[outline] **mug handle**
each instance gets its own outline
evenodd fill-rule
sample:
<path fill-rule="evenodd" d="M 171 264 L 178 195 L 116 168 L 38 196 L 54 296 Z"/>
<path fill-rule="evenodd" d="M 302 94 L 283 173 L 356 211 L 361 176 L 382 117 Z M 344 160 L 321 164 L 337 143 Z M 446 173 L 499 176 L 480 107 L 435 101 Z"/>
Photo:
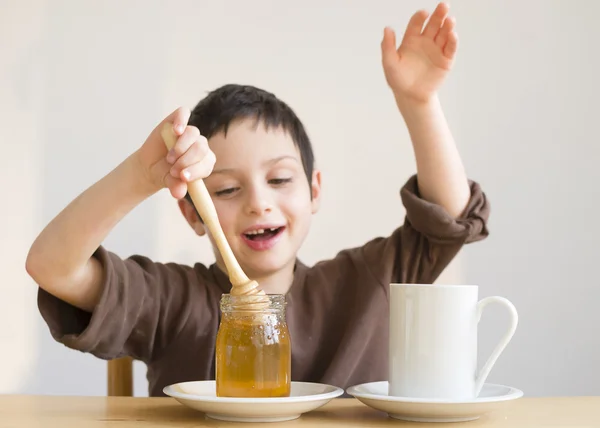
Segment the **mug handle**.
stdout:
<path fill-rule="evenodd" d="M 508 310 L 510 314 L 510 326 L 495 348 L 483 367 L 479 372 L 475 380 L 475 387 L 474 396 L 478 397 L 483 385 L 491 370 L 498 358 L 510 341 L 516 330 L 518 322 L 518 315 L 515 306 L 506 298 L 495 296 L 491 296 L 483 299 L 478 302 L 476 308 L 476 322 L 479 323 L 483 311 L 486 306 L 491 303 L 499 303 L 505 306 Z"/>

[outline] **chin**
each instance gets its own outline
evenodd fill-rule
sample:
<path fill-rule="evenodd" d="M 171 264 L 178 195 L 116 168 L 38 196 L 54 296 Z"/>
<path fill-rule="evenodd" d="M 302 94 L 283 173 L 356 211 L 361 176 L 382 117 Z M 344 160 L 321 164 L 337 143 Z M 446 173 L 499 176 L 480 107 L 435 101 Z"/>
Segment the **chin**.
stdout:
<path fill-rule="evenodd" d="M 254 259 L 245 263 L 246 267 L 245 270 L 247 275 L 251 276 L 262 277 L 267 276 L 277 272 L 283 269 L 291 263 L 294 263 L 288 259 L 286 260 L 281 258 L 280 254 L 265 254 Z"/>
<path fill-rule="evenodd" d="M 249 269 L 250 272 L 254 272 L 254 275 L 258 277 L 262 277 L 270 275 L 275 273 L 279 271 L 285 267 L 287 263 L 275 263 L 254 263 L 250 264 Z"/>

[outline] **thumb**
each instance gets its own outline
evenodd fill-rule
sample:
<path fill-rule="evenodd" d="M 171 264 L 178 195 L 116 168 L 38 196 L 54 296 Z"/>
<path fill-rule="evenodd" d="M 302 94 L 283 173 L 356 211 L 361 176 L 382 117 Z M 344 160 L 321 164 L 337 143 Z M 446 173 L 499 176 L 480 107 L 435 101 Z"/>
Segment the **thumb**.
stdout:
<path fill-rule="evenodd" d="M 385 26 L 383 39 L 381 43 L 382 54 L 382 58 L 384 63 L 388 62 L 397 57 L 396 44 L 396 36 L 394 30 Z"/>

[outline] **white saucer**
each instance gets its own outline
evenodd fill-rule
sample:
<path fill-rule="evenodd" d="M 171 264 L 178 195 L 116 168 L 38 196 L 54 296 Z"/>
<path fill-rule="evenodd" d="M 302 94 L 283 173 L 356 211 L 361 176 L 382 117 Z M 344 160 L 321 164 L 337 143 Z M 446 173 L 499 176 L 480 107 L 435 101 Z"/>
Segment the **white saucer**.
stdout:
<path fill-rule="evenodd" d="M 486 413 L 497 410 L 510 401 L 523 397 L 523 392 L 515 388 L 493 384 L 484 384 L 479 397 L 471 400 L 453 400 L 398 397 L 388 395 L 388 381 L 382 381 L 356 385 L 348 388 L 347 393 L 355 397 L 368 406 L 387 413 L 391 418 L 419 422 L 458 422 L 476 420 Z"/>
<path fill-rule="evenodd" d="M 165 394 L 174 398 L 184 405 L 205 413 L 210 418 L 226 421 L 241 422 L 276 422 L 296 419 L 303 413 L 309 412 L 324 405 L 334 398 L 342 395 L 344 391 L 340 388 L 325 384 L 302 382 L 292 382 L 290 397 L 248 398 L 216 397 L 216 381 L 195 381 L 180 383 L 168 386 L 162 390 Z"/>

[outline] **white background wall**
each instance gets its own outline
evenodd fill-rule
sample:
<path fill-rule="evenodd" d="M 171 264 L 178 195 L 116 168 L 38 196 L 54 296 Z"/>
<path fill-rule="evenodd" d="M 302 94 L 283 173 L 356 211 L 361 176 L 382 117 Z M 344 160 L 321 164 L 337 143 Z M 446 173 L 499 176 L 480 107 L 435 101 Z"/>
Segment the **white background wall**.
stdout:
<path fill-rule="evenodd" d="M 409 139 L 381 73 L 379 45 L 384 24 L 402 31 L 410 15 L 420 7 L 432 9 L 436 2 L 376 0 L 367 2 L 185 1 L 113 1 L 97 2 L 17 0 L 0 2 L 0 142 L 2 150 L 0 173 L 0 393 L 106 394 L 106 362 L 67 349 L 53 342 L 36 308 L 36 288 L 23 269 L 27 250 L 42 227 L 82 190 L 101 177 L 141 144 L 156 122 L 179 105 L 193 106 L 207 91 L 227 82 L 250 83 L 273 91 L 293 106 L 308 128 L 324 178 L 325 201 L 301 256 L 308 263 L 333 255 L 340 249 L 389 232 L 401 222 L 404 213 L 397 191 L 415 168 Z M 459 24 L 460 50 L 455 68 L 442 93 L 442 100 L 471 177 L 482 183 L 493 205 L 489 240 L 466 248 L 440 281 L 479 283 L 482 296 L 497 294 L 511 298 L 520 312 L 520 328 L 488 380 L 521 388 L 529 395 L 600 395 L 599 283 L 595 268 L 600 227 L 597 221 L 600 173 L 592 167 L 600 158 L 597 124 L 600 66 L 598 58 L 600 3 L 592 1 L 524 1 L 486 2 L 455 0 L 450 4 Z M 123 256 L 139 252 L 161 261 L 213 261 L 207 242 L 190 233 L 167 191 L 148 200 L 127 217 L 108 238 L 106 245 Z M 492 307 L 481 322 L 480 359 L 486 358 L 505 325 L 506 315 Z M 136 395 L 146 395 L 145 368 L 136 364 Z"/>

